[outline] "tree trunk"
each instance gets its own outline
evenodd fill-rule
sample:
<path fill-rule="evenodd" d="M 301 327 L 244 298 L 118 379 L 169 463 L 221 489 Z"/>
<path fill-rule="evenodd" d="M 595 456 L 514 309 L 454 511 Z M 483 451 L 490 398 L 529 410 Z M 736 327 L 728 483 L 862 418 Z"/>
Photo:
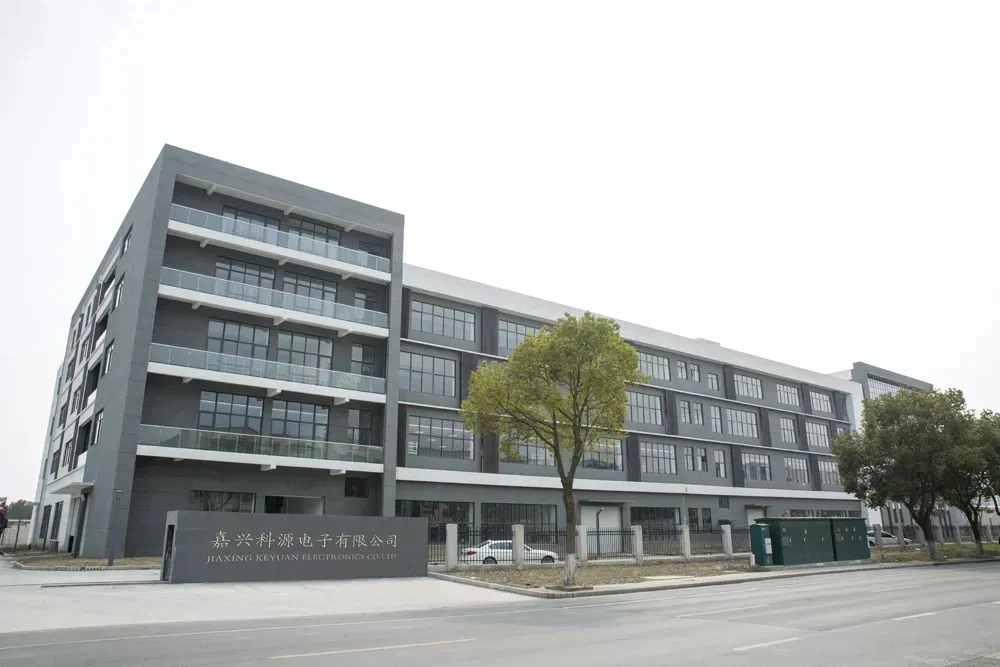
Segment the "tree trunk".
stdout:
<path fill-rule="evenodd" d="M 563 498 L 566 515 L 566 553 L 563 582 L 563 586 L 575 586 L 576 556 L 577 522 L 575 511 L 575 504 L 572 491 L 573 479 L 563 480 Z"/>
<path fill-rule="evenodd" d="M 929 553 L 933 561 L 934 560 L 938 560 L 939 556 L 931 519 L 928 515 L 927 517 L 922 517 L 917 519 L 917 522 L 924 534 Z"/>
<path fill-rule="evenodd" d="M 977 521 L 971 521 L 971 527 L 978 554 L 980 556 L 985 556 L 981 533 L 981 527 L 977 517 Z"/>

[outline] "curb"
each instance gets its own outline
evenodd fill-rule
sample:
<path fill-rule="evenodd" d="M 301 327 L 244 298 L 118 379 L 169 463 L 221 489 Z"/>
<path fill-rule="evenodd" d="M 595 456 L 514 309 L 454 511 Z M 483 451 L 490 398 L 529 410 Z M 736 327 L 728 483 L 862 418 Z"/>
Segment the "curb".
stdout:
<path fill-rule="evenodd" d="M 755 582 L 866 571 L 968 564 L 1000 561 L 1000 559 L 958 559 L 951 561 L 927 562 L 888 563 L 860 567 L 856 566 L 818 571 L 807 570 L 783 572 L 776 572 L 767 576 L 745 577 L 736 579 L 673 583 L 628 590 L 613 589 L 563 592 L 544 589 L 531 589 L 492 583 L 436 572 L 429 572 L 427 576 L 447 581 L 542 599 L 557 599 L 614 595 L 623 595 L 735 584 L 742 584 Z"/>
<path fill-rule="evenodd" d="M 13 560 L 12 564 L 15 569 L 31 571 L 56 571 L 69 572 L 92 571 L 104 571 L 108 570 L 115 571 L 140 570 L 160 570 L 160 566 L 101 566 L 38 566 L 24 565 L 19 561 Z"/>

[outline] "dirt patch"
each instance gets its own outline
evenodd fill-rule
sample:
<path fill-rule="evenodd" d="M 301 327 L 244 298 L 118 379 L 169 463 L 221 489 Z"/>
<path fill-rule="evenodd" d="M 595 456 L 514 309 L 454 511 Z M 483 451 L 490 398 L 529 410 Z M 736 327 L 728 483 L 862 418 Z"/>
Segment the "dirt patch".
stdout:
<path fill-rule="evenodd" d="M 871 550 L 873 562 L 891 563 L 904 562 L 927 561 L 931 560 L 928 550 L 925 546 L 911 546 L 904 549 L 897 547 L 880 549 L 876 547 Z M 943 561 L 959 559 L 979 558 L 980 557 L 974 544 L 948 544 L 937 544 L 940 556 Z M 1000 558 L 1000 544 L 994 543 L 983 543 L 986 558 Z"/>
<path fill-rule="evenodd" d="M 645 563 L 641 565 L 592 565 L 579 567 L 576 574 L 576 584 L 580 586 L 594 586 L 642 582 L 651 577 L 701 577 L 735 573 L 748 572 L 748 562 L 743 560 L 711 562 Z M 524 588 L 542 588 L 560 585 L 562 581 L 563 568 L 538 568 L 518 571 L 514 570 L 500 570 L 451 573 L 454 575 L 480 581 Z"/>
<path fill-rule="evenodd" d="M 47 556 L 20 559 L 21 564 L 31 567 L 84 567 L 107 566 L 107 559 L 61 557 Z M 117 567 L 131 567 L 135 568 L 160 567 L 162 560 L 158 557 L 143 557 L 141 558 L 116 558 L 113 564 Z"/>

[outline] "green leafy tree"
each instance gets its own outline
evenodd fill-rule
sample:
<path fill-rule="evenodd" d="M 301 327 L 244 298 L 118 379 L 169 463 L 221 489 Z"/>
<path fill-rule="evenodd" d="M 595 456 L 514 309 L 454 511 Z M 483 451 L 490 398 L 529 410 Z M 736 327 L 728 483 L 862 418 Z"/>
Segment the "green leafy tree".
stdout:
<path fill-rule="evenodd" d="M 939 557 L 932 527 L 932 518 L 939 503 L 946 501 L 949 476 L 949 458 L 970 436 L 971 420 L 961 391 L 952 389 L 945 391 L 929 390 L 916 392 L 905 390 L 864 401 L 862 428 L 859 432 L 843 432 L 834 439 L 832 447 L 846 491 L 855 494 L 872 507 L 881 507 L 888 501 L 901 502 L 924 532 L 932 558 Z"/>
<path fill-rule="evenodd" d="M 9 520 L 31 519 L 32 511 L 32 502 L 22 499 L 7 504 L 6 515 Z"/>
<path fill-rule="evenodd" d="M 988 410 L 981 413 L 977 422 L 977 432 L 982 448 L 985 460 L 986 472 L 989 482 L 989 500 L 993 505 L 995 512 L 1000 516 L 1000 503 L 997 502 L 1000 495 L 1000 415 Z"/>
<path fill-rule="evenodd" d="M 981 514 L 992 493 L 992 487 L 987 462 L 987 444 L 993 425 L 991 419 L 976 419 L 970 414 L 966 414 L 968 421 L 966 436 L 951 449 L 946 459 L 944 487 L 944 499 L 952 506 L 960 510 L 969 521 L 978 552 L 984 554 L 981 533 Z"/>
<path fill-rule="evenodd" d="M 481 365 L 471 374 L 467 399 L 462 403 L 461 414 L 467 428 L 479 435 L 498 435 L 504 455 L 517 458 L 517 443 L 537 443 L 552 453 L 561 483 L 566 516 L 566 558 L 564 584 L 573 585 L 575 578 L 577 521 L 573 489 L 575 475 L 585 453 L 596 450 L 604 439 L 623 437 L 627 404 L 626 385 L 649 380 L 639 371 L 637 351 L 620 337 L 619 325 L 613 320 L 586 313 L 580 318 L 567 314 L 552 325 L 527 338 L 511 352 L 506 363 L 488 362 Z"/>

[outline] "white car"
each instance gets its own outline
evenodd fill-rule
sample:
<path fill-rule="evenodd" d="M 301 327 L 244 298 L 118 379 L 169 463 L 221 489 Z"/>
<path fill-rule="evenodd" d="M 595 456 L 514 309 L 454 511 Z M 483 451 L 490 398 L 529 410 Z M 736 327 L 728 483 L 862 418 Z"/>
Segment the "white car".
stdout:
<path fill-rule="evenodd" d="M 897 536 L 885 531 L 882 531 L 882 541 L 884 546 L 898 546 L 899 544 Z M 875 538 L 874 531 L 869 531 L 867 532 L 869 547 L 877 547 Z M 904 541 L 907 546 L 912 545 L 912 540 L 904 537 Z"/>
<path fill-rule="evenodd" d="M 496 564 L 501 563 L 509 564 L 513 562 L 512 555 L 512 540 L 488 540 L 474 547 L 468 547 L 460 550 L 461 562 L 468 563 Z M 524 562 L 554 563 L 557 558 L 557 554 L 553 552 L 534 548 L 526 545 L 525 549 Z"/>

